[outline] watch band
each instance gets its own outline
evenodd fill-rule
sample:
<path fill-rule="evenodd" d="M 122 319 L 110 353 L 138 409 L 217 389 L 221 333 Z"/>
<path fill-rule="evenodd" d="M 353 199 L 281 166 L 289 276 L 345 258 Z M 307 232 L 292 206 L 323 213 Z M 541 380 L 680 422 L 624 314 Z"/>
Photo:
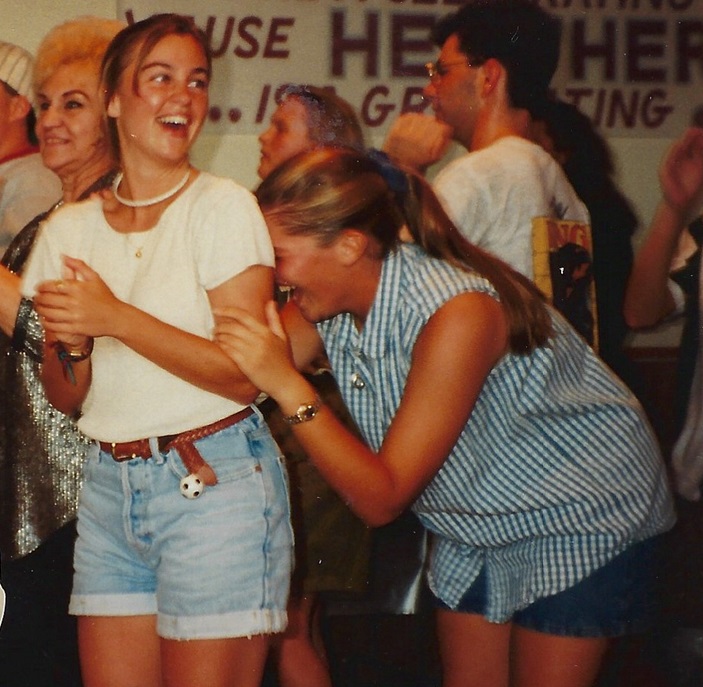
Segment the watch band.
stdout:
<path fill-rule="evenodd" d="M 77 349 L 68 347 L 62 343 L 62 347 L 68 359 L 72 362 L 82 362 L 91 356 L 94 346 L 94 341 L 93 337 L 89 337 L 85 346 L 82 348 Z"/>
<path fill-rule="evenodd" d="M 317 394 L 314 401 L 301 404 L 294 415 L 287 416 L 283 416 L 283 421 L 290 425 L 294 425 L 310 421 L 316 416 L 323 404 L 323 400 Z"/>
<path fill-rule="evenodd" d="M 93 350 L 94 339 L 89 337 L 85 348 L 81 349 L 67 349 L 63 343 L 57 340 L 51 344 L 55 351 L 62 368 L 64 378 L 75 386 L 77 380 L 73 368 L 73 364 L 85 361 L 90 358 Z"/>

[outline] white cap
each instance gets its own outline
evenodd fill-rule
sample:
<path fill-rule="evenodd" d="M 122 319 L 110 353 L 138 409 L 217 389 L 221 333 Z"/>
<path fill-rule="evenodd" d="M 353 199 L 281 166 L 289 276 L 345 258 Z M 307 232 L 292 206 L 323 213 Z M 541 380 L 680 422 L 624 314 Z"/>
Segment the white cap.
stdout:
<path fill-rule="evenodd" d="M 33 57 L 27 51 L 20 47 L 6 42 L 0 42 L 0 80 L 21 95 L 27 98 L 30 102 L 33 100 L 32 83 Z"/>

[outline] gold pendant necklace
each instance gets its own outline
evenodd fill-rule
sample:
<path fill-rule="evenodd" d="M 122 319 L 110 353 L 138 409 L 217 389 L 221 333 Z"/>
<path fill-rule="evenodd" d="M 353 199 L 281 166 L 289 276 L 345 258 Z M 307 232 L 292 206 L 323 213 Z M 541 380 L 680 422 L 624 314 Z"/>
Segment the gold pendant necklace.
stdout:
<path fill-rule="evenodd" d="M 144 249 L 146 245 L 150 230 L 147 232 L 130 232 L 125 234 L 127 245 L 128 250 L 133 253 L 134 257 L 138 259 L 142 258 Z M 143 240 L 140 245 L 134 245 L 132 238 L 136 233 L 142 235 L 146 233 Z"/>

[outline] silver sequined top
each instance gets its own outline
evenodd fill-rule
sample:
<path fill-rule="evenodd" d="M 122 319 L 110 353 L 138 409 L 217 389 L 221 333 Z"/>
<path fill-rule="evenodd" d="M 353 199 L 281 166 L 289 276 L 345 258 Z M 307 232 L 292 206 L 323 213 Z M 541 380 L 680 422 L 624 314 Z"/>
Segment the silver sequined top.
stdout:
<path fill-rule="evenodd" d="M 45 396 L 39 373 L 43 344 L 43 332 L 31 302 L 25 299 L 21 303 L 12 339 L 0 333 L 0 476 L 0 550 L 3 558 L 17 558 L 29 554 L 60 527 L 75 518 L 83 464 L 91 443 L 76 427 L 72 420 L 52 407 Z M 5 253 L 1 263 L 17 274 L 21 273 L 33 245 L 39 226 L 48 213 L 43 213 L 30 222 L 16 237 Z M 96 182 L 84 195 L 108 186 L 113 175 L 107 175 Z"/>

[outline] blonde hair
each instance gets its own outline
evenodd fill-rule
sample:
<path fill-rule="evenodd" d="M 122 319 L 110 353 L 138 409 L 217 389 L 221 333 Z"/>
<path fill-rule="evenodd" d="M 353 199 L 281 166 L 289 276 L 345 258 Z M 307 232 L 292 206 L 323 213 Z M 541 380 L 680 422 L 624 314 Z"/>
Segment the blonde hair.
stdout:
<path fill-rule="evenodd" d="M 108 46 L 114 36 L 127 25 L 121 21 L 91 16 L 85 16 L 58 25 L 49 31 L 40 44 L 35 59 L 33 81 L 34 91 L 39 90 L 46 80 L 54 74 L 60 67 L 79 62 L 90 64 L 99 79 L 102 60 Z"/>
<path fill-rule="evenodd" d="M 450 220 L 428 183 L 409 170 L 402 170 L 353 149 L 337 148 L 322 148 L 297 155 L 277 167 L 258 187 L 256 195 L 264 214 L 278 223 L 288 234 L 314 235 L 321 244 L 331 244 L 344 229 L 354 228 L 374 238 L 380 260 L 398 244 L 401 228 L 407 227 L 413 239 L 428 255 L 448 262 L 460 269 L 477 272 L 489 280 L 497 290 L 510 329 L 509 344 L 512 353 L 527 354 L 537 347 L 546 345 L 553 333 L 551 320 L 543 295 L 532 282 L 498 259 L 468 242 Z"/>

